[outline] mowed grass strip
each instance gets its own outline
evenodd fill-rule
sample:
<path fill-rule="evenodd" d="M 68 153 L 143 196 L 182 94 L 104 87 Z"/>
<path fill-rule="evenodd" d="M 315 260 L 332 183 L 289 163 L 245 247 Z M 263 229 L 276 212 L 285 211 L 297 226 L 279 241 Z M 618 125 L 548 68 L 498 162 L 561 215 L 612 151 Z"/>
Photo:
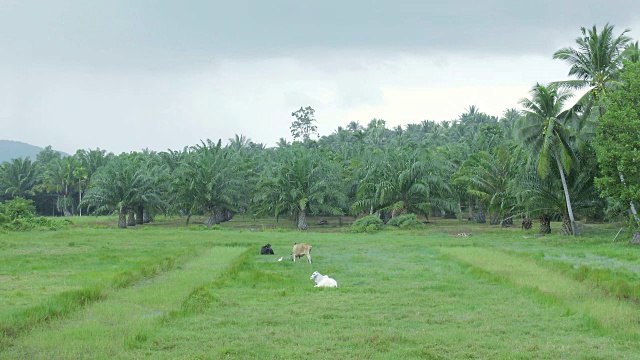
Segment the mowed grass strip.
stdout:
<path fill-rule="evenodd" d="M 477 247 L 449 247 L 438 249 L 455 259 L 498 277 L 509 281 L 518 286 L 534 289 L 549 298 L 557 301 L 558 305 L 565 307 L 571 312 L 585 315 L 594 321 L 596 325 L 640 339 L 640 311 L 637 304 L 606 295 L 596 286 L 574 280 L 554 270 L 538 265 L 534 260 L 503 251 Z"/>
<path fill-rule="evenodd" d="M 154 277 L 183 263 L 203 249 L 212 246 L 213 242 L 203 236 L 183 236 L 184 232 L 160 231 L 124 231 L 84 229 L 58 232 L 13 233 L 0 236 L 0 295 L 0 351 L 11 343 L 11 339 L 36 326 L 68 315 L 85 306 L 109 296 L 111 292 Z"/>
<path fill-rule="evenodd" d="M 213 281 L 223 273 L 246 249 L 241 247 L 213 247 L 203 252 L 197 257 L 177 269 L 161 275 L 150 280 L 116 292 L 108 298 L 72 315 L 66 319 L 47 324 L 16 340 L 13 345 L 0 355 L 7 359 L 68 359 L 121 357 L 139 341 L 149 338 L 169 319 L 195 313 L 219 300 L 213 295 L 204 290 L 204 285 Z"/>

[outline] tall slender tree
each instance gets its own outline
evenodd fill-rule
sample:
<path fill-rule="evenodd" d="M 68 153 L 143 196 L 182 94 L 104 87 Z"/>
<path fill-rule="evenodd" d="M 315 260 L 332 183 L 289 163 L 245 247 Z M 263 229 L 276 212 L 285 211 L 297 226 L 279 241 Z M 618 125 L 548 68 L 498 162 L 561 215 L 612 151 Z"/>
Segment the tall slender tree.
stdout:
<path fill-rule="evenodd" d="M 531 91 L 532 99 L 522 99 L 520 103 L 523 107 L 523 120 L 519 128 L 519 134 L 523 145 L 531 150 L 532 156 L 537 163 L 537 171 L 542 179 L 549 175 L 552 164 L 556 166 L 560 175 L 571 226 L 571 231 L 574 236 L 579 234 L 575 221 L 566 176 L 570 171 L 576 157 L 572 145 L 572 132 L 567 123 L 567 111 L 563 109 L 565 103 L 572 95 L 559 89 L 555 85 L 545 86 L 536 84 Z"/>

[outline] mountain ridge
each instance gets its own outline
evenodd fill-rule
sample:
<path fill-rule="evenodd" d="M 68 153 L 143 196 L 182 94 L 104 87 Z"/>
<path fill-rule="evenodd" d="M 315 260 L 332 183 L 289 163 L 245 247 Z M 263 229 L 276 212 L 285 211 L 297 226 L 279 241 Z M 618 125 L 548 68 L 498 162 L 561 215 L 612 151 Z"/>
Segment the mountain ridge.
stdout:
<path fill-rule="evenodd" d="M 0 140 L 0 163 L 12 160 L 18 158 L 29 158 L 32 162 L 36 160 L 37 154 L 45 148 L 18 141 L 1 139 Z M 64 156 L 69 156 L 65 153 L 54 149 L 60 153 Z"/>

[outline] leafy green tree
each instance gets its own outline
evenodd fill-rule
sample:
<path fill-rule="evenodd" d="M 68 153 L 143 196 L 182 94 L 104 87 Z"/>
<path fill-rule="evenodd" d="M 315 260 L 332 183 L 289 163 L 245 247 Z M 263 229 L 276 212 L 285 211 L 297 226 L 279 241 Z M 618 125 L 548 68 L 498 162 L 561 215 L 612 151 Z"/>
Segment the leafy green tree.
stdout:
<path fill-rule="evenodd" d="M 620 88 L 606 95 L 605 100 L 607 107 L 607 111 L 601 119 L 594 142 L 601 174 L 596 181 L 603 197 L 612 197 L 622 202 L 631 204 L 634 209 L 634 203 L 640 200 L 640 105 L 640 63 L 627 63 L 621 76 L 621 84 Z M 640 221 L 637 216 L 633 218 L 636 227 L 640 226 Z"/>
<path fill-rule="evenodd" d="M 578 235 L 578 230 L 575 221 L 570 199 L 569 188 L 565 175 L 569 173 L 576 158 L 572 144 L 573 133 L 568 125 L 566 116 L 567 112 L 563 110 L 565 102 L 571 95 L 558 89 L 553 85 L 546 87 L 536 83 L 531 92 L 533 98 L 521 100 L 524 116 L 519 127 L 519 134 L 523 145 L 531 151 L 532 157 L 537 163 L 537 172 L 543 180 L 550 174 L 552 164 L 557 167 L 564 191 L 564 195 L 573 235 Z"/>
<path fill-rule="evenodd" d="M 315 116 L 315 111 L 312 107 L 308 106 L 306 107 L 302 107 L 298 110 L 291 114 L 296 118 L 293 122 L 290 128 L 294 141 L 297 140 L 302 139 L 303 142 L 308 142 L 312 134 L 318 135 Z"/>

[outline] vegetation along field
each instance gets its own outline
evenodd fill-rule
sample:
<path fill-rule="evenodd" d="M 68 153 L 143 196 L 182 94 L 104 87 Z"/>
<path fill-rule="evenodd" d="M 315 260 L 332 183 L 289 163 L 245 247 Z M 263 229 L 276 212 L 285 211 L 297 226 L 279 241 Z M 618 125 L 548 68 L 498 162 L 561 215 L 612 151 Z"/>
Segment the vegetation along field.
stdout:
<path fill-rule="evenodd" d="M 410 231 L 388 226 L 379 231 L 354 233 L 331 217 L 326 226 L 304 232 L 293 229 L 292 224 L 235 219 L 212 231 L 202 225 L 202 218 L 186 229 L 178 219 L 157 219 L 154 223 L 124 231 L 116 228 L 117 217 L 85 217 L 59 231 L 6 232 L 0 235 L 0 346 L 0 359 L 204 358 L 267 359 L 392 359 L 396 358 L 445 359 L 476 358 L 543 359 L 640 359 L 637 343 L 640 338 L 640 248 L 627 242 L 611 241 L 619 229 L 611 225 L 586 225 L 579 240 L 556 233 L 535 237 L 537 231 L 474 224 L 468 221 L 436 219 Z M 291 261 L 286 258 L 295 242 L 312 243 L 312 264 Z M 315 288 L 310 276 L 315 269 L 338 280 L 339 288 Z M 270 243 L 276 255 L 260 255 L 260 246 Z"/>

